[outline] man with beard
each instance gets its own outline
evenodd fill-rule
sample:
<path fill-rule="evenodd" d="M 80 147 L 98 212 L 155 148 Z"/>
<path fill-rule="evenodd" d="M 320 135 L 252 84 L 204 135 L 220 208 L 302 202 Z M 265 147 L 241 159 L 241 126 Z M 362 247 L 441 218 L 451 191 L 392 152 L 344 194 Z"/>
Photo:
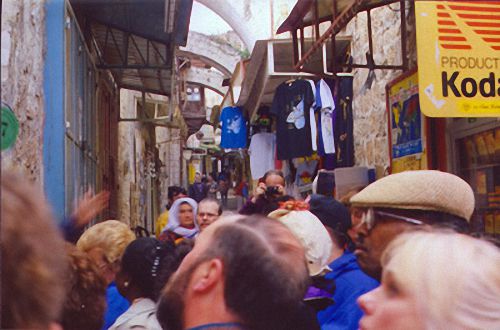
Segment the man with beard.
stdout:
<path fill-rule="evenodd" d="M 353 225 L 351 235 L 356 244 L 355 254 L 359 264 L 363 271 L 380 282 L 381 279 L 381 255 L 389 243 L 401 233 L 422 226 L 446 227 L 462 233 L 467 233 L 469 229 L 469 222 L 474 209 L 474 194 L 470 186 L 461 178 L 449 173 L 431 170 L 420 170 L 418 171 L 408 171 L 387 176 L 371 184 L 350 199 L 351 205 L 362 212 L 361 222 Z"/>
<path fill-rule="evenodd" d="M 280 223 L 263 217 L 251 216 L 252 217 L 224 218 L 212 224 L 200 234 L 193 249 L 185 258 L 165 288 L 158 306 L 157 317 L 163 329 L 175 330 L 184 329 L 252 329 L 268 330 L 303 329 L 299 325 L 299 321 L 304 319 L 302 300 L 308 285 L 308 272 L 303 248 L 300 243 L 286 227 Z"/>

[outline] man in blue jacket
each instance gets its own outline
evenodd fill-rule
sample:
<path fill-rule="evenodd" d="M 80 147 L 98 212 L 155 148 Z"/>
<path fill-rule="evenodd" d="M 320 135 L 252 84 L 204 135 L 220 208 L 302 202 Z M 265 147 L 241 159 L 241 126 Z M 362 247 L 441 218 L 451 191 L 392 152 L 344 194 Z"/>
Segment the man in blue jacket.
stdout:
<path fill-rule="evenodd" d="M 359 320 L 362 316 L 362 312 L 356 302 L 357 298 L 363 294 L 376 288 L 379 284 L 378 282 L 361 271 L 357 262 L 354 254 L 349 251 L 348 246 L 350 242 L 347 232 L 351 225 L 351 221 L 349 213 L 345 206 L 330 196 L 317 195 L 313 195 L 310 201 L 310 211 L 317 216 L 326 228 L 330 235 L 333 243 L 329 266 L 333 270 L 324 277 L 335 282 L 336 289 L 333 298 L 335 303 L 317 314 L 318 319 L 322 330 L 343 329 L 358 329 L 358 324 Z"/>

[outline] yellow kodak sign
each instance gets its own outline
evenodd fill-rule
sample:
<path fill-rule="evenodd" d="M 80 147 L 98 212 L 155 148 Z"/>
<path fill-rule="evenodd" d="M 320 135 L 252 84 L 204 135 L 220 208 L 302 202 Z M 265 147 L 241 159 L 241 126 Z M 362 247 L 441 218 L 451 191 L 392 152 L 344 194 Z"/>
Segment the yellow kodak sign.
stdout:
<path fill-rule="evenodd" d="M 425 115 L 433 117 L 495 117 L 500 116 L 500 1 L 416 1 L 416 21 L 419 89 L 421 110 Z"/>

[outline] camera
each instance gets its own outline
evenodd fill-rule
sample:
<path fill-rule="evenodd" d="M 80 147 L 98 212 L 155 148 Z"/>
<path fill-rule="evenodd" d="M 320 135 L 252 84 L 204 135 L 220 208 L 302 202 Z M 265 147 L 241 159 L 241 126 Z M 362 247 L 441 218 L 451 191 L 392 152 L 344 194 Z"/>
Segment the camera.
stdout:
<path fill-rule="evenodd" d="M 277 186 L 270 186 L 266 188 L 266 195 L 269 195 L 270 196 L 279 194 L 279 187 Z"/>

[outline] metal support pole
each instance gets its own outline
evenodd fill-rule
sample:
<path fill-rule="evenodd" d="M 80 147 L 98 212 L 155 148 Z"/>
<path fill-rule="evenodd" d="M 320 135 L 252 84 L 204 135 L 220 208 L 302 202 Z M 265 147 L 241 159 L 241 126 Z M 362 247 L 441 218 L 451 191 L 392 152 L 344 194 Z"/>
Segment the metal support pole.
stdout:
<path fill-rule="evenodd" d="M 315 41 L 319 40 L 320 36 L 319 26 L 318 17 L 318 0 L 314 0 L 314 8 L 313 12 L 314 16 L 314 23 Z"/>
<path fill-rule="evenodd" d="M 137 117 L 142 118 L 147 118 L 146 107 L 146 101 L 145 92 L 143 91 L 141 91 L 141 101 L 142 113 Z"/>
<path fill-rule="evenodd" d="M 335 40 L 336 34 L 332 34 L 331 37 L 331 50 L 332 54 L 331 61 L 330 66 L 331 64 L 331 72 L 336 73 L 336 56 L 335 58 L 336 52 L 336 45 Z M 334 0 L 332 2 L 332 17 L 331 24 L 334 24 L 334 22 L 337 17 L 337 2 L 338 1 Z M 327 68 L 324 68 L 324 72 L 327 71 Z"/>
<path fill-rule="evenodd" d="M 300 57 L 301 61 L 304 55 L 305 44 L 304 39 L 304 28 L 303 25 L 300 29 Z"/>
<path fill-rule="evenodd" d="M 123 65 L 126 66 L 128 65 L 128 60 L 129 44 L 129 40 L 130 34 L 125 32 L 123 32 L 123 40 L 124 38 L 123 47 L 124 56 L 123 61 Z"/>
<path fill-rule="evenodd" d="M 176 82 L 175 80 L 177 76 L 176 74 L 178 69 L 176 57 L 174 56 L 173 55 L 171 66 L 171 71 L 170 69 L 171 74 L 170 81 L 171 85 L 170 86 L 169 105 L 168 112 L 168 121 L 172 123 L 173 117 L 173 109 L 176 105 L 179 102 L 175 102 L 177 101 L 177 97 Z"/>
<path fill-rule="evenodd" d="M 298 39 L 297 37 L 298 29 L 294 29 L 292 32 L 293 51 L 294 66 L 296 64 L 297 64 L 299 56 L 298 53 Z"/>
<path fill-rule="evenodd" d="M 401 0 L 400 3 L 401 26 L 401 43 L 402 63 L 403 71 L 409 70 L 408 69 L 407 46 L 407 38 L 406 17 L 406 0 Z"/>
<path fill-rule="evenodd" d="M 373 58 L 373 45 L 372 32 L 371 17 L 370 10 L 367 10 L 367 21 L 368 33 L 369 49 L 369 53 L 367 61 L 368 64 L 375 64 Z"/>

